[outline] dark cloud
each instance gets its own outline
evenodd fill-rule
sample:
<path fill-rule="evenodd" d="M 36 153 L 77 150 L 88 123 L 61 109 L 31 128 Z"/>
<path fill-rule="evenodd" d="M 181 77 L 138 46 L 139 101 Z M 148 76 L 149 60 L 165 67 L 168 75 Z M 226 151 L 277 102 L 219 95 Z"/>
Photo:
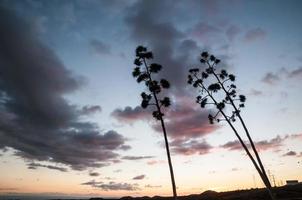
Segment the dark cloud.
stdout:
<path fill-rule="evenodd" d="M 80 112 L 75 105 L 71 105 L 64 97 L 78 89 L 83 83 L 82 78 L 74 76 L 62 63 L 55 53 L 41 42 L 37 37 L 31 26 L 7 10 L 0 8 L 1 17 L 0 22 L 0 101 L 0 148 L 11 147 L 16 150 L 16 155 L 30 160 L 49 161 L 68 165 L 73 169 L 80 170 L 90 167 L 100 167 L 108 165 L 108 161 L 119 156 L 113 151 L 123 148 L 125 141 L 123 136 L 112 130 L 108 131 L 104 133 L 100 133 L 97 125 L 93 123 L 80 121 Z"/>
<path fill-rule="evenodd" d="M 112 182 L 114 181 L 107 183 L 103 183 L 105 182 L 92 180 L 81 184 L 82 185 L 88 185 L 95 188 L 100 188 L 101 190 L 108 191 L 116 191 L 120 190 L 129 191 L 133 191 L 140 190 L 138 186 L 138 184 L 120 183 Z"/>
<path fill-rule="evenodd" d="M 122 157 L 122 159 L 127 160 L 135 160 L 150 159 L 155 157 L 153 156 L 126 156 Z"/>
<path fill-rule="evenodd" d="M 93 114 L 99 112 L 103 111 L 102 110 L 101 106 L 97 105 L 87 105 L 85 106 L 81 109 L 80 114 L 84 115 L 88 115 Z"/>
<path fill-rule="evenodd" d="M 244 40 L 248 42 L 252 42 L 258 40 L 264 39 L 265 38 L 267 34 L 263 29 L 259 28 L 254 28 L 249 30 L 245 33 L 244 38 Z"/>
<path fill-rule="evenodd" d="M 93 50 L 96 54 L 103 55 L 109 54 L 111 53 L 111 49 L 109 45 L 104 43 L 104 42 L 101 41 L 96 39 L 94 39 L 90 41 L 90 45 L 92 46 Z"/>
<path fill-rule="evenodd" d="M 95 177 L 101 175 L 97 172 L 89 172 L 89 176 Z"/>
<path fill-rule="evenodd" d="M 273 150 L 277 150 L 282 146 L 284 141 L 287 138 L 281 138 L 280 136 L 276 136 L 276 137 L 269 140 L 254 141 L 256 147 L 258 151 Z M 243 148 L 240 143 L 239 141 L 235 140 L 236 141 L 231 141 L 221 145 L 221 147 L 231 151 L 234 150 L 243 150 Z M 250 144 L 249 144 L 246 142 L 248 148 L 251 148 Z"/>
<path fill-rule="evenodd" d="M 278 75 L 271 72 L 267 73 L 262 79 L 262 82 L 272 85 L 273 85 L 279 81 L 280 79 L 280 77 Z"/>
<path fill-rule="evenodd" d="M 177 28 L 172 22 L 160 17 L 153 17 L 156 16 L 161 16 L 165 14 L 167 10 L 171 10 L 169 3 L 161 1 L 139 1 L 134 4 L 126 17 L 126 22 L 129 26 L 131 39 L 135 42 L 139 44 L 141 43 L 148 46 L 154 53 L 155 58 L 154 62 L 158 62 L 164 67 L 160 75 L 170 81 L 173 88 L 179 91 L 185 90 L 186 82 L 186 76 L 183 75 L 187 72 L 189 66 L 192 65 L 191 61 L 197 62 L 197 56 L 200 50 L 194 40 L 189 41 L 184 37 L 184 33 Z M 179 48 L 185 46 L 185 50 Z"/>
<path fill-rule="evenodd" d="M 68 171 L 67 168 L 61 167 L 50 165 L 45 165 L 37 163 L 29 163 L 28 165 L 28 169 L 36 169 L 40 167 L 51 169 L 56 170 L 63 172 L 67 172 Z"/>
<path fill-rule="evenodd" d="M 145 178 L 147 176 L 143 175 L 139 175 L 134 177 L 133 176 L 132 180 L 141 180 Z"/>
<path fill-rule="evenodd" d="M 297 156 L 297 152 L 293 151 L 289 151 L 286 153 L 282 155 L 284 156 Z"/>

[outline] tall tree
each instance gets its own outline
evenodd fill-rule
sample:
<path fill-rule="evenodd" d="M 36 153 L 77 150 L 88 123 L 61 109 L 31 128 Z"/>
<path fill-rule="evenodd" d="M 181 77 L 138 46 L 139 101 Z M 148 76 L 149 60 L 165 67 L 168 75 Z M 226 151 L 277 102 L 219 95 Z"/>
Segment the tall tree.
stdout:
<path fill-rule="evenodd" d="M 272 191 L 272 187 L 267 175 L 264 167 L 254 143 L 243 119 L 241 115 L 241 109 L 245 107 L 246 96 L 237 94 L 237 87 L 234 83 L 235 79 L 235 75 L 229 73 L 224 69 L 219 71 L 216 67 L 221 62 L 216 57 L 205 52 L 202 52 L 200 61 L 205 69 L 206 70 L 201 70 L 198 68 L 189 69 L 188 82 L 194 87 L 199 89 L 200 95 L 197 96 L 196 101 L 203 109 L 208 105 L 214 105 L 214 114 L 208 114 L 209 122 L 212 124 L 216 122 L 226 121 L 232 129 L 243 148 L 252 162 L 267 189 L 272 200 L 276 200 Z M 246 143 L 239 134 L 233 123 L 237 120 L 238 118 L 248 139 L 250 145 L 252 149 L 252 154 Z"/>
<path fill-rule="evenodd" d="M 141 105 L 145 110 L 149 105 L 154 107 L 152 114 L 156 120 L 160 121 L 164 137 L 165 144 L 168 161 L 171 179 L 174 200 L 178 199 L 177 198 L 176 186 L 175 181 L 172 163 L 171 159 L 167 134 L 165 126 L 164 119 L 163 107 L 169 107 L 171 103 L 169 97 L 160 98 L 162 89 L 167 89 L 170 87 L 170 83 L 166 79 L 162 79 L 158 82 L 153 76 L 153 74 L 157 74 L 162 68 L 162 66 L 156 63 L 149 64 L 148 61 L 153 59 L 153 55 L 151 51 L 147 51 L 147 48 L 139 45 L 136 49 L 136 57 L 134 61 L 135 67 L 132 73 L 133 77 L 137 80 L 138 83 L 144 82 L 147 88 L 148 92 L 142 92 L 141 94 L 142 100 Z"/>

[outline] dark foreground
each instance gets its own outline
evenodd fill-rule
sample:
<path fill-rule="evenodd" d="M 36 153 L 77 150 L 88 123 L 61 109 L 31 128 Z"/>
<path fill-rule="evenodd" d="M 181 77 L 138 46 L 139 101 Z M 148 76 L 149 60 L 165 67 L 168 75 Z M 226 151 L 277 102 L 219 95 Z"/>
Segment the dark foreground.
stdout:
<path fill-rule="evenodd" d="M 250 190 L 239 190 L 237 191 L 223 192 L 207 191 L 200 194 L 189 195 L 187 196 L 182 196 L 178 197 L 178 200 L 270 200 L 269 196 L 266 190 L 264 189 L 252 189 Z M 274 191 L 276 195 L 276 199 L 279 200 L 302 200 L 302 184 L 298 184 L 300 185 L 286 186 L 274 188 Z M 118 200 L 173 200 L 173 198 L 169 197 L 165 197 L 156 196 L 152 197 L 123 197 Z M 104 200 L 106 199 L 100 198 L 92 198 L 89 200 Z"/>

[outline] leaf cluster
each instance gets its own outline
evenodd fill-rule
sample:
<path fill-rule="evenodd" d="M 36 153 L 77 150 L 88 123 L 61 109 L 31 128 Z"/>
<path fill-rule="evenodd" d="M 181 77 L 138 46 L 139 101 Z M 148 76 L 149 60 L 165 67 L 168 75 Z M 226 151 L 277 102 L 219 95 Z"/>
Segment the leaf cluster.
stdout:
<path fill-rule="evenodd" d="M 241 108 L 245 106 L 246 97 L 243 95 L 237 95 L 237 87 L 234 83 L 236 78 L 234 74 L 230 74 L 224 69 L 218 71 L 217 66 L 221 61 L 213 55 L 211 55 L 207 52 L 202 52 L 200 62 L 207 67 L 203 71 L 199 68 L 193 68 L 189 70 L 188 80 L 187 82 L 195 88 L 198 88 L 200 93 L 196 98 L 196 103 L 200 104 L 201 108 L 205 108 L 207 105 L 214 104 L 217 111 L 218 112 L 214 115 L 209 114 L 208 118 L 210 123 L 219 122 L 224 119 L 218 119 L 221 113 L 227 111 L 223 111 L 226 107 L 230 107 L 231 113 L 230 115 L 226 115 L 227 119 L 233 122 L 236 121 L 236 117 L 239 113 Z M 213 79 L 209 80 L 208 78 L 211 76 Z M 213 95 L 216 93 L 220 93 L 220 95 Z M 225 96 L 222 99 L 217 97 Z M 239 104 L 235 104 L 238 100 Z"/>
<path fill-rule="evenodd" d="M 136 56 L 134 63 L 135 66 L 132 72 L 133 77 L 135 78 L 138 83 L 144 82 L 149 92 L 142 92 L 141 94 L 142 100 L 141 105 L 144 109 L 151 105 L 157 107 L 157 110 L 152 113 L 154 118 L 160 120 L 164 115 L 160 110 L 161 106 L 168 107 L 172 104 L 169 97 L 165 97 L 159 100 L 157 95 L 161 93 L 163 89 L 167 89 L 170 88 L 170 82 L 165 79 L 155 80 L 152 75 L 160 72 L 162 68 L 161 64 L 154 63 L 148 64 L 148 61 L 153 59 L 153 53 L 146 48 L 147 47 L 139 46 L 135 50 Z"/>

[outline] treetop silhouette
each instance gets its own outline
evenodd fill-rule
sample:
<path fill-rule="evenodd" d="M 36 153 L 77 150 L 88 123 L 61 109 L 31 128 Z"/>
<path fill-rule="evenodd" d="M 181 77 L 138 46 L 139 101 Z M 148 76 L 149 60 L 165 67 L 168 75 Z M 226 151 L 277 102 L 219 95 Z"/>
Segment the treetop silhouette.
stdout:
<path fill-rule="evenodd" d="M 174 175 L 172 163 L 170 153 L 168 140 L 164 120 L 164 114 L 162 110 L 163 107 L 169 107 L 171 104 L 170 98 L 166 97 L 158 98 L 163 89 L 167 89 L 170 88 L 170 83 L 165 79 L 156 80 L 152 75 L 159 73 L 162 68 L 161 64 L 154 63 L 148 64 L 148 60 L 149 61 L 153 59 L 153 53 L 147 50 L 147 48 L 139 45 L 136 49 L 136 57 L 134 63 L 136 66 L 133 71 L 132 74 L 138 83 L 144 82 L 148 90 L 147 92 L 142 92 L 141 95 L 142 100 L 141 105 L 142 108 L 145 109 L 150 106 L 154 106 L 154 112 L 153 110 L 152 115 L 155 119 L 160 121 L 164 137 L 166 150 L 168 161 L 171 179 L 174 200 L 177 200 L 177 195 Z"/>
<path fill-rule="evenodd" d="M 204 108 L 209 105 L 212 105 L 216 111 L 213 115 L 211 112 L 208 116 L 210 124 L 217 123 L 222 121 L 226 121 L 232 129 L 240 143 L 255 167 L 268 191 L 272 200 L 275 199 L 270 182 L 268 178 L 258 152 L 240 113 L 245 106 L 246 98 L 245 96 L 237 93 L 237 87 L 234 83 L 236 79 L 235 75 L 229 73 L 224 69 L 218 70 L 217 66 L 221 61 L 213 55 L 211 55 L 207 52 L 202 52 L 200 62 L 206 67 L 204 71 L 197 68 L 189 69 L 188 84 L 192 85 L 195 88 L 199 89 L 199 94 L 196 98 L 196 103 L 200 104 L 201 108 Z M 252 148 L 252 154 L 251 152 L 233 124 L 238 118 L 242 126 Z M 253 157 L 256 156 L 256 159 Z"/>

